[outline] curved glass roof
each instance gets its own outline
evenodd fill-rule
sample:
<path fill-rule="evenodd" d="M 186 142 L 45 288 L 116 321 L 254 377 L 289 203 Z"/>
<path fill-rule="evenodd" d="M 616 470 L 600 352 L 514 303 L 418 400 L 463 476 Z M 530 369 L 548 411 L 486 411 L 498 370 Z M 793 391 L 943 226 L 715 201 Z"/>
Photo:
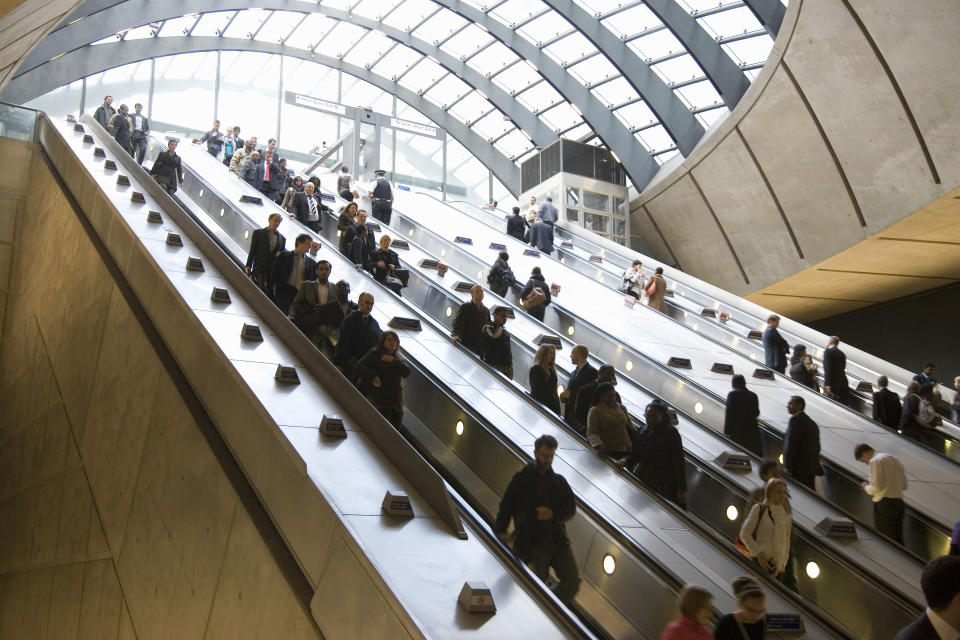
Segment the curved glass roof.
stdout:
<path fill-rule="evenodd" d="M 498 151 L 518 163 L 560 136 L 600 145 L 608 144 L 583 113 L 596 114 L 597 104 L 615 116 L 616 130 L 631 135 L 660 164 L 693 146 L 679 141 L 668 120 L 673 116 L 683 116 L 694 130 L 694 140 L 732 108 L 740 95 L 725 99 L 718 87 L 717 73 L 708 74 L 677 34 L 682 28 L 705 45 L 721 48 L 728 69 L 738 69 L 740 84 L 749 86 L 768 56 L 774 40 L 759 21 L 753 5 L 761 0 L 575 0 L 568 2 L 533 0 L 464 0 L 460 2 L 437 0 L 294 0 L 272 3 L 286 7 L 203 12 L 203 0 L 194 5 L 201 11 L 141 25 L 127 25 L 92 45 L 142 38 L 213 36 L 267 42 L 324 54 L 371 71 L 418 94 L 481 135 Z M 543 54 L 538 65 L 520 54 L 532 47 Z M 573 98 L 572 82 L 587 90 L 592 98 Z M 655 88 L 668 98 L 657 107 L 650 95 Z M 598 47 L 599 38 L 611 38 L 615 46 Z M 555 7 L 559 4 L 571 6 L 565 18 Z M 505 41 L 503 26 L 513 37 Z"/>

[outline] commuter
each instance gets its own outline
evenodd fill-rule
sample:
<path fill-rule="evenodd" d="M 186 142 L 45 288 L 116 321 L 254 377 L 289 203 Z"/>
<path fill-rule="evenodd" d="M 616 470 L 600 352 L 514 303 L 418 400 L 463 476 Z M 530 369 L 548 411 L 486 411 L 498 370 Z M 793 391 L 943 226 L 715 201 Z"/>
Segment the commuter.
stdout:
<path fill-rule="evenodd" d="M 135 113 L 131 117 L 133 124 L 133 131 L 131 139 L 131 156 L 134 157 L 138 164 L 142 165 L 147 148 L 147 137 L 150 132 L 149 121 L 147 117 L 142 114 L 142 103 L 135 103 Z"/>
<path fill-rule="evenodd" d="M 255 230 L 252 235 L 245 270 L 257 286 L 269 296 L 273 295 L 270 289 L 270 277 L 274 262 L 285 249 L 285 237 L 277 231 L 283 217 L 277 212 L 269 215 L 267 227 Z"/>
<path fill-rule="evenodd" d="M 371 233 L 366 225 L 357 224 L 355 227 L 353 235 L 348 251 L 347 256 L 354 264 L 359 269 L 364 269 L 369 262 L 371 253 L 367 240 Z"/>
<path fill-rule="evenodd" d="M 685 508 L 686 504 L 685 497 L 686 492 L 685 465 L 681 436 L 670 421 L 666 404 L 658 400 L 653 400 L 645 409 L 645 428 L 635 435 L 630 456 L 625 464 L 653 491 Z"/>
<path fill-rule="evenodd" d="M 507 226 L 506 233 L 523 242 L 526 236 L 527 222 L 520 214 L 520 207 L 513 207 L 512 210 L 513 213 L 507 221 Z"/>
<path fill-rule="evenodd" d="M 832 335 L 828 340 L 826 348 L 823 355 L 824 393 L 842 403 L 849 405 L 851 398 L 848 381 L 845 369 L 846 361 L 845 354 L 838 348 L 839 338 Z"/>
<path fill-rule="evenodd" d="M 919 412 L 917 420 L 923 425 L 929 428 L 937 427 L 942 425 L 942 421 L 935 408 L 937 400 L 934 394 L 934 383 L 922 383 L 919 392 L 920 401 Z"/>
<path fill-rule="evenodd" d="M 666 282 L 662 275 L 663 271 L 663 267 L 657 267 L 654 274 L 648 282 L 647 288 L 645 291 L 648 306 L 663 313 L 666 313 L 665 295 L 666 289 Z"/>
<path fill-rule="evenodd" d="M 533 222 L 537 218 L 538 209 L 536 197 L 531 195 L 529 201 L 529 206 L 525 214 L 525 221 L 529 224 Z"/>
<path fill-rule="evenodd" d="M 494 310 L 492 323 L 485 324 L 481 329 L 480 336 L 480 355 L 484 361 L 509 379 L 513 379 L 513 366 L 510 334 L 506 331 L 505 326 L 508 316 L 508 306 L 497 306 Z"/>
<path fill-rule="evenodd" d="M 333 360 L 334 350 L 339 341 L 340 328 L 344 319 L 349 313 L 358 309 L 358 305 L 349 300 L 350 286 L 345 280 L 339 280 L 335 286 L 335 299 L 321 306 L 318 312 L 320 321 L 317 330 L 322 337 L 321 350 L 329 359 Z"/>
<path fill-rule="evenodd" d="M 872 416 L 874 420 L 892 429 L 897 429 L 901 414 L 901 403 L 900 399 L 896 393 L 888 389 L 888 380 L 887 376 L 880 376 L 877 381 L 878 391 L 873 393 L 873 399 Z"/>
<path fill-rule="evenodd" d="M 271 280 L 273 288 L 273 298 L 276 305 L 285 315 L 289 313 L 290 306 L 303 282 L 316 279 L 316 263 L 310 256 L 306 255 L 311 245 L 310 235 L 301 234 L 296 237 L 294 250 L 282 252 L 276 259 L 272 270 Z"/>
<path fill-rule="evenodd" d="M 116 110 L 112 107 L 113 97 L 108 95 L 104 97 L 104 102 L 96 110 L 94 114 L 94 119 L 105 129 L 107 129 L 111 119 L 116 112 Z"/>
<path fill-rule="evenodd" d="M 767 327 L 764 332 L 762 338 L 765 354 L 765 362 L 767 366 L 781 374 L 784 374 L 786 370 L 787 356 L 789 349 L 789 345 L 785 339 L 779 333 L 778 328 L 780 320 L 779 316 L 775 314 L 771 314 L 767 320 Z"/>
<path fill-rule="evenodd" d="M 587 424 L 589 410 L 599 401 L 598 392 L 598 388 L 601 383 L 608 383 L 616 388 L 617 382 L 614 366 L 608 365 L 602 365 L 597 370 L 597 377 L 596 379 L 581 386 L 577 392 L 575 405 L 577 417 L 577 423 L 581 426 L 580 433 L 585 433 L 584 429 Z M 617 403 L 621 403 L 620 395 L 616 393 Z"/>
<path fill-rule="evenodd" d="M 334 364 L 340 368 L 351 382 L 356 383 L 354 369 L 358 360 L 377 345 L 381 334 L 381 330 L 376 319 L 372 317 L 371 312 L 374 305 L 374 296 L 366 291 L 359 295 L 357 309 L 347 314 L 341 324 L 339 332 L 339 338 L 334 351 Z"/>
<path fill-rule="evenodd" d="M 487 279 L 488 284 L 493 292 L 502 297 L 506 295 L 509 288 L 515 281 L 515 277 L 508 263 L 509 255 L 507 251 L 500 251 L 497 258 L 489 271 Z"/>
<path fill-rule="evenodd" d="M 387 225 L 391 224 L 392 206 L 394 199 L 391 186 L 389 182 L 385 177 L 385 170 L 377 170 L 375 173 L 376 179 L 376 183 L 371 194 L 372 208 L 372 216 Z"/>
<path fill-rule="evenodd" d="M 709 591 L 701 587 L 688 584 L 682 588 L 678 595 L 679 617 L 667 625 L 660 636 L 660 640 L 712 640 L 712 635 L 706 626 L 713 614 L 712 607 L 712 596 Z"/>
<path fill-rule="evenodd" d="M 788 402 L 787 407 L 788 411 L 791 415 L 784 437 L 783 450 L 783 466 L 786 473 L 812 490 L 815 490 L 815 476 L 823 476 L 823 470 L 819 461 L 820 451 L 819 427 L 805 412 L 805 402 L 803 398 L 798 396 L 792 396 Z"/>
<path fill-rule="evenodd" d="M 759 456 L 763 456 L 763 450 L 759 427 L 757 421 L 760 413 L 757 395 L 746 387 L 746 382 L 744 376 L 736 373 L 731 380 L 732 388 L 727 397 L 724 426 L 724 434 L 742 447 Z"/>
<path fill-rule="evenodd" d="M 819 393 L 820 388 L 817 379 L 818 367 L 813 361 L 812 356 L 807 353 L 805 346 L 797 344 L 794 349 L 794 355 L 791 359 L 791 366 L 789 370 L 790 377 L 797 382 L 814 390 Z M 798 348 L 801 352 L 798 354 Z"/>
<path fill-rule="evenodd" d="M 726 615 L 720 618 L 714 630 L 714 640 L 763 640 L 765 633 L 765 623 L 766 603 L 765 594 L 758 582 L 751 576 L 739 576 L 732 581 L 732 588 L 738 607 L 737 611 Z"/>
<path fill-rule="evenodd" d="M 574 495 L 566 480 L 551 468 L 558 442 L 552 435 L 542 435 L 534 443 L 534 460 L 515 473 L 502 498 L 493 529 L 502 540 L 509 541 L 508 526 L 513 520 L 515 531 L 512 546 L 514 552 L 544 583 L 548 581 L 550 568 L 553 568 L 558 580 L 551 588 L 561 601 L 569 605 L 578 591 L 580 580 L 577 565 L 564 524 L 572 518 L 576 510 Z"/>
<path fill-rule="evenodd" d="M 240 177 L 243 178 L 242 169 L 246 160 L 256 151 L 259 162 L 259 153 L 255 149 L 257 141 L 257 137 L 250 137 L 239 149 L 235 150 L 229 165 L 229 170 Z M 238 140 L 238 145 L 240 144 Z"/>
<path fill-rule="evenodd" d="M 763 502 L 752 507 L 740 529 L 739 538 L 763 570 L 777 577 L 785 573 L 789 564 L 792 523 L 792 519 L 787 507 L 787 484 L 781 479 L 773 478 L 766 483 Z M 785 575 L 782 580 L 789 579 L 789 575 Z"/>
<path fill-rule="evenodd" d="M 207 152 L 214 157 L 218 157 L 223 148 L 224 142 L 224 135 L 219 131 L 220 124 L 220 120 L 214 120 L 211 130 L 206 132 L 200 139 L 193 139 L 193 142 L 199 144 L 205 143 Z"/>
<path fill-rule="evenodd" d="M 264 154 L 257 168 L 257 187 L 262 194 L 268 199 L 272 201 L 276 201 L 276 195 L 283 187 L 285 180 L 285 176 L 274 153 L 268 150 Z M 315 232 L 320 229 L 314 229 Z"/>
<path fill-rule="evenodd" d="M 947 555 L 934 558 L 924 567 L 921 577 L 921 586 L 927 605 L 925 612 L 897 634 L 895 640 L 954 640 L 960 637 L 960 557 Z"/>
<path fill-rule="evenodd" d="M 953 406 L 954 414 L 954 420 L 960 423 L 960 376 L 956 376 L 954 380 L 954 386 L 957 391 L 955 395 Z"/>
<path fill-rule="evenodd" d="M 353 202 L 359 195 L 355 189 L 354 181 L 347 166 L 342 166 L 341 171 L 337 179 L 337 191 L 340 197 L 349 202 Z"/>
<path fill-rule="evenodd" d="M 937 380 L 932 377 L 935 372 L 935 364 L 928 362 L 924 366 L 920 373 L 913 376 L 913 380 L 921 384 L 931 383 L 935 387 L 937 384 Z"/>
<path fill-rule="evenodd" d="M 388 287 L 399 296 L 404 283 L 395 275 L 400 266 L 398 254 L 390 248 L 391 238 L 388 234 L 383 234 L 380 239 L 378 249 L 371 253 L 367 267 L 372 273 L 375 280 Z"/>
<path fill-rule="evenodd" d="M 374 231 L 367 226 L 367 212 L 361 209 L 357 211 L 355 224 L 345 230 L 341 236 L 341 240 L 345 248 L 344 254 L 349 253 L 350 247 L 358 229 L 361 226 L 367 227 L 369 233 L 366 237 L 366 241 L 367 253 L 372 254 L 376 249 L 375 235 Z"/>
<path fill-rule="evenodd" d="M 605 454 L 616 459 L 626 458 L 631 450 L 630 421 L 626 408 L 619 402 L 616 390 L 609 382 L 599 383 L 597 390 L 599 402 L 589 409 L 587 421 L 587 436 L 591 446 L 600 454 Z"/>
<path fill-rule="evenodd" d="M 168 150 L 159 153 L 150 172 L 152 177 L 171 195 L 176 192 L 178 185 L 182 187 L 183 181 L 183 172 L 180 158 L 176 153 L 176 149 L 178 142 L 175 138 L 168 141 Z"/>
<path fill-rule="evenodd" d="M 568 380 L 567 387 L 559 396 L 564 405 L 564 419 L 568 425 L 582 432 L 584 426 L 577 419 L 577 409 L 576 404 L 578 392 L 584 385 L 597 380 L 597 370 L 588 362 L 589 352 L 587 347 L 583 345 L 576 345 L 571 351 L 570 356 L 571 362 L 575 368 Z"/>
<path fill-rule="evenodd" d="M 874 525 L 881 534 L 892 539 L 900 545 L 904 545 L 903 532 L 903 523 L 905 511 L 903 496 L 904 490 L 909 486 L 902 463 L 893 455 L 876 451 L 867 444 L 858 444 L 854 451 L 855 459 L 869 466 L 869 481 L 860 483 L 866 493 L 872 497 L 873 505 Z"/>
<path fill-rule="evenodd" d="M 788 373 L 791 373 L 794 366 L 803 361 L 804 356 L 808 355 L 805 345 L 801 344 L 796 344 L 793 348 L 793 352 L 790 358 Z"/>
<path fill-rule="evenodd" d="M 125 104 L 121 104 L 117 112 L 112 116 L 107 129 L 117 142 L 127 153 L 131 153 L 131 144 L 133 132 L 133 122 L 128 113 L 128 108 Z"/>
<path fill-rule="evenodd" d="M 475 285 L 470 290 L 471 300 L 460 305 L 453 322 L 452 340 L 461 344 L 475 354 L 480 355 L 481 337 L 481 330 L 485 325 L 489 325 L 491 321 L 489 309 L 483 304 L 484 292 L 482 286 Z"/>
<path fill-rule="evenodd" d="M 234 135 L 234 130 L 228 127 L 224 136 L 224 140 L 223 153 L 224 151 L 223 163 L 228 167 L 230 166 L 230 162 L 235 151 L 238 147 L 242 145 Z"/>
<path fill-rule="evenodd" d="M 644 277 L 641 270 L 642 264 L 640 260 L 634 260 L 631 266 L 626 269 L 622 277 L 622 283 L 621 290 L 627 295 L 631 296 L 637 300 L 640 300 L 644 289 Z"/>
<path fill-rule="evenodd" d="M 238 174 L 245 182 L 258 191 L 259 191 L 258 176 L 258 167 L 260 163 L 260 151 L 253 150 L 242 162 Z M 235 154 L 235 159 L 238 154 Z"/>
<path fill-rule="evenodd" d="M 539 267 L 533 267 L 530 278 L 520 293 L 520 298 L 525 309 L 536 319 L 543 322 L 546 308 L 551 303 L 551 294 Z"/>
<path fill-rule="evenodd" d="M 408 377 L 412 371 L 398 353 L 399 341 L 398 335 L 391 329 L 380 334 L 377 345 L 368 352 L 357 362 L 356 369 L 360 389 L 366 388 L 366 397 L 375 408 L 397 429 L 402 428 L 403 403 L 402 379 Z"/>
<path fill-rule="evenodd" d="M 301 177 L 295 175 L 295 172 L 287 167 L 287 159 L 281 157 L 277 162 L 280 169 L 279 174 L 279 181 L 280 185 L 278 190 L 274 197 L 274 201 L 281 206 L 288 189 L 292 187 L 295 180 L 299 186 L 298 190 L 302 190 L 303 181 Z"/>
<path fill-rule="evenodd" d="M 303 282 L 291 304 L 289 317 L 294 324 L 319 347 L 321 338 L 318 329 L 321 323 L 320 308 L 328 302 L 336 299 L 336 289 L 334 284 L 328 281 L 332 268 L 330 263 L 325 260 L 319 260 L 316 267 L 316 279 Z"/>
<path fill-rule="evenodd" d="M 294 195 L 293 200 L 293 206 L 295 213 L 290 216 L 295 217 L 303 224 L 316 233 L 320 233 L 322 229 L 321 214 L 330 209 L 322 203 L 320 196 L 315 192 L 315 184 L 309 181 L 304 184 L 302 192 Z"/>
<path fill-rule="evenodd" d="M 541 204 L 538 209 L 537 216 L 546 224 L 553 228 L 558 219 L 558 211 L 556 206 L 554 205 L 551 197 L 547 196 L 544 203 Z M 551 234 L 551 241 L 552 239 L 552 232 Z"/>
<path fill-rule="evenodd" d="M 761 486 L 753 490 L 750 495 L 750 506 L 763 502 L 766 484 L 772 478 L 781 478 L 781 467 L 779 461 L 772 459 L 764 459 L 758 467 L 758 472 L 761 482 Z"/>
<path fill-rule="evenodd" d="M 533 363 L 529 371 L 529 381 L 532 397 L 548 409 L 559 415 L 560 411 L 560 405 L 558 393 L 558 379 L 555 364 L 555 348 L 551 345 L 541 345 L 536 352 L 533 359 Z"/>
<path fill-rule="evenodd" d="M 529 244 L 536 247 L 542 253 L 549 255 L 553 252 L 553 227 L 543 221 L 538 217 L 530 224 L 529 233 Z"/>
<path fill-rule="evenodd" d="M 233 136 L 235 141 L 235 145 L 234 150 L 245 147 L 245 141 L 240 137 L 241 127 L 237 126 L 233 126 Z"/>
<path fill-rule="evenodd" d="M 903 399 L 898 429 L 902 434 L 916 440 L 924 440 L 927 425 L 919 421 L 921 407 L 920 384 L 915 381 L 912 381 L 907 385 L 906 394 Z"/>
<path fill-rule="evenodd" d="M 283 198 L 281 202 L 281 207 L 289 214 L 296 214 L 296 210 L 293 203 L 296 193 L 303 193 L 303 181 L 300 176 L 296 176 L 288 185 L 285 190 Z"/>

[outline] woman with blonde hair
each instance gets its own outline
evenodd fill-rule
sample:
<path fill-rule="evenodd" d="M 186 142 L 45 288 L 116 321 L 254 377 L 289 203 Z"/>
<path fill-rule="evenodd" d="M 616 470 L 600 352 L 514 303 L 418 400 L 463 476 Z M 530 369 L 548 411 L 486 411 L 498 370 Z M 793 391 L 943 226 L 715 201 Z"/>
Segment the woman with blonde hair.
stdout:
<path fill-rule="evenodd" d="M 753 506 L 743 523 L 740 532 L 740 540 L 764 570 L 776 577 L 784 573 L 789 561 L 792 526 L 792 519 L 788 508 L 787 485 L 782 479 L 772 478 L 767 481 L 764 493 L 764 501 Z"/>
<path fill-rule="evenodd" d="M 529 380 L 532 397 L 556 414 L 560 414 L 560 404 L 558 392 L 558 379 L 555 364 L 555 348 L 551 345 L 540 345 L 534 356 L 532 365 L 529 371 Z"/>
<path fill-rule="evenodd" d="M 659 640 L 712 640 L 712 635 L 706 625 L 712 616 L 712 594 L 702 587 L 694 585 L 685 585 L 678 594 L 678 605 L 680 616 L 668 624 L 661 635 Z"/>
<path fill-rule="evenodd" d="M 740 576 L 731 581 L 732 589 L 738 605 L 737 611 L 723 616 L 718 622 L 714 632 L 714 640 L 763 640 L 765 631 L 765 619 L 766 607 L 765 594 L 757 581 L 749 576 Z"/>

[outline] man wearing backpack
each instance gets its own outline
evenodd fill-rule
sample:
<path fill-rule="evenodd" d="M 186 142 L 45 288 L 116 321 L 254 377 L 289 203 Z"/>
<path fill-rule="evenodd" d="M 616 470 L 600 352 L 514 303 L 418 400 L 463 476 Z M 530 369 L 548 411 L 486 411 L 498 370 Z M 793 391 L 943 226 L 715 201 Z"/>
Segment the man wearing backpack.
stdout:
<path fill-rule="evenodd" d="M 493 292 L 502 297 L 506 295 L 510 285 L 512 285 L 515 280 L 514 274 L 508 264 L 509 254 L 505 251 L 501 251 L 489 272 L 487 280 L 488 284 Z"/>

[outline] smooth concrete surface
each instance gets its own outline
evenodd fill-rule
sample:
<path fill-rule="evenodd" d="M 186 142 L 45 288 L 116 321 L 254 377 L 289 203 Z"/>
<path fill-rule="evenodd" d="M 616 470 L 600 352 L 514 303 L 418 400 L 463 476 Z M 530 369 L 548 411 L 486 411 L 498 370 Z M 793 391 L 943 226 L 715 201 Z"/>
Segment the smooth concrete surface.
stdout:
<path fill-rule="evenodd" d="M 696 276 L 743 296 L 749 294 L 756 303 L 805 321 L 944 285 L 944 280 L 920 281 L 906 277 L 892 264 L 879 271 L 895 274 L 879 286 L 871 269 L 860 268 L 841 273 L 825 269 L 808 272 L 802 280 L 785 280 L 884 230 L 943 197 L 960 184 L 960 113 L 952 106 L 960 82 L 951 67 L 960 49 L 956 35 L 960 23 L 951 0 L 905 3 L 894 0 L 835 2 L 792 0 L 768 63 L 736 109 L 704 138 L 688 158 L 667 163 L 652 184 L 631 203 L 631 227 L 666 259 Z M 944 264 L 960 269 L 954 244 L 928 243 L 912 268 L 922 271 Z M 709 202 L 733 245 L 717 240 L 717 223 L 701 214 Z M 922 220 L 911 221 L 910 238 L 923 236 Z M 691 195 L 689 176 L 697 179 L 703 193 Z M 747 275 L 728 267 L 735 254 Z M 801 250 L 798 254 L 783 218 L 790 224 Z M 954 219 L 960 203 L 948 200 Z"/>
<path fill-rule="evenodd" d="M 0 90 L 6 85 L 15 69 L 37 43 L 51 31 L 68 13 L 81 4 L 83 0 L 27 0 L 23 2 L 16 0 L 4 0 L 0 6 L 0 50 Z"/>
<path fill-rule="evenodd" d="M 193 416 L 83 229 L 42 161 L 36 156 L 29 166 L 34 181 L 26 202 L 32 223 L 18 228 L 17 243 L 32 248 L 29 262 L 21 252 L 14 263 L 10 311 L 0 351 L 0 565 L 0 638 L 316 638 L 320 636 L 306 609 L 300 604 L 204 438 Z M 53 268 L 35 269 L 36 264 L 57 265 Z"/>

